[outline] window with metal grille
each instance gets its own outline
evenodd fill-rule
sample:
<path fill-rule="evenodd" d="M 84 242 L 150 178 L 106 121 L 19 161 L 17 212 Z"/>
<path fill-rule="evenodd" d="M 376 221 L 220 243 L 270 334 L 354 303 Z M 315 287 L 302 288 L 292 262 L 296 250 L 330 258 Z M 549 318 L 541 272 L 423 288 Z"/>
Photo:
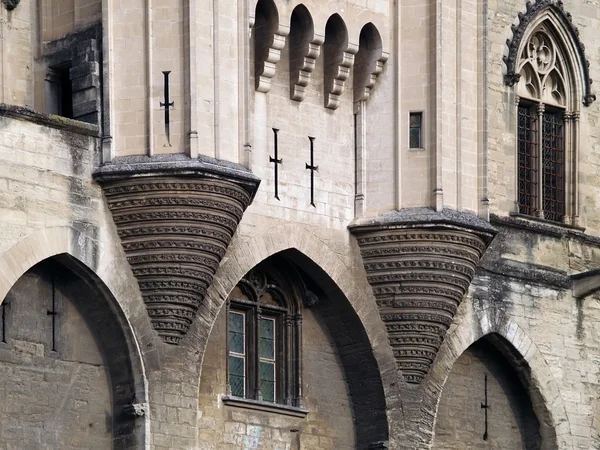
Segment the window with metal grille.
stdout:
<path fill-rule="evenodd" d="M 563 132 L 564 123 L 563 112 L 559 110 L 547 110 L 542 115 L 538 114 L 537 107 L 529 104 L 520 104 L 518 108 L 518 198 L 519 212 L 528 215 L 537 215 L 540 207 L 544 218 L 553 221 L 561 221 L 565 213 L 565 154 Z M 540 204 L 539 193 L 540 182 L 542 198 Z M 541 130 L 538 123 L 541 116 Z"/>
<path fill-rule="evenodd" d="M 537 155 L 537 114 L 535 108 L 528 105 L 519 105 L 518 110 L 518 194 L 519 212 L 528 215 L 534 215 L 536 211 L 538 184 Z"/>
<path fill-rule="evenodd" d="M 565 213 L 565 157 L 563 133 L 563 116 L 562 112 L 545 112 L 543 116 L 542 149 L 542 177 L 543 194 L 542 203 L 545 218 L 554 221 L 561 221 Z"/>
<path fill-rule="evenodd" d="M 414 112 L 409 114 L 409 149 L 418 149 L 423 148 L 422 137 L 422 112 Z"/>

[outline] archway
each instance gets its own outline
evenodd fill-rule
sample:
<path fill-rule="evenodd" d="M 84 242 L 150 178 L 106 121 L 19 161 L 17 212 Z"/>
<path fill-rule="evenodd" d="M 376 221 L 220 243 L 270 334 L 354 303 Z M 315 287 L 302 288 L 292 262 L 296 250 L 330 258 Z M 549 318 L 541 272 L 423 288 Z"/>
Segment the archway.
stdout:
<path fill-rule="evenodd" d="M 297 225 L 283 225 L 245 240 L 234 239 L 207 295 L 205 303 L 187 345 L 196 355 L 204 355 L 210 332 L 217 316 L 224 308 L 225 301 L 240 279 L 254 267 L 274 254 L 282 254 L 300 268 L 331 298 L 336 300 L 324 304 L 335 308 L 337 324 L 344 324 L 334 345 L 341 349 L 340 354 L 353 400 L 355 421 L 360 426 L 357 430 L 357 444 L 365 446 L 388 439 L 390 423 L 387 413 L 400 398 L 395 362 L 387 341 L 385 332 L 374 303 L 365 299 L 371 294 L 368 283 L 354 272 L 362 268 L 352 268 L 346 265 L 346 261 L 305 228 Z M 362 354 L 368 354 L 367 362 L 357 363 Z"/>
<path fill-rule="evenodd" d="M 457 359 L 474 343 L 485 337 L 490 341 L 509 363 L 510 368 L 517 374 L 520 381 L 531 400 L 533 410 L 539 422 L 539 432 L 542 439 L 542 450 L 551 449 L 562 448 L 571 448 L 572 444 L 568 420 L 564 404 L 557 384 L 541 353 L 535 344 L 518 324 L 505 313 L 495 307 L 476 311 L 468 310 L 460 325 L 447 337 L 436 359 L 436 369 L 427 380 L 427 395 L 424 399 L 422 409 L 428 411 L 437 411 L 444 387 Z M 422 423 L 424 430 L 431 429 L 430 438 L 433 442 L 433 430 L 435 423 L 428 424 Z"/>
<path fill-rule="evenodd" d="M 145 312 L 141 298 L 127 298 L 128 316 L 124 313 L 112 292 L 128 292 L 130 281 L 115 264 L 113 255 L 105 252 L 98 242 L 70 227 L 57 227 L 40 230 L 27 236 L 0 255 L 0 312 L 4 311 L 4 326 L 0 321 L 0 332 L 4 332 L 6 342 L 2 344 L 2 362 L 25 364 L 23 368 L 42 377 L 55 394 L 60 391 L 61 377 L 50 373 L 60 365 L 82 367 L 71 373 L 84 374 L 88 370 L 104 368 L 106 382 L 99 381 L 108 391 L 109 403 L 104 403 L 102 426 L 111 431 L 112 449 L 144 448 L 147 416 L 145 371 L 139 350 L 139 346 L 130 324 L 135 321 L 137 333 L 152 329 L 146 314 L 137 315 L 137 311 Z M 100 407 L 99 397 L 106 394 L 96 392 L 97 396 L 79 403 L 67 396 L 74 392 L 91 394 L 91 390 L 71 388 L 61 400 L 66 406 L 97 403 L 96 408 Z M 21 347 L 30 355 L 20 359 L 13 358 Z M 24 400 L 21 407 L 35 409 L 40 405 Z M 68 448 L 57 441 L 47 443 L 51 448 Z M 98 421 L 90 421 L 85 426 L 95 429 L 100 426 Z M 151 345 L 152 338 L 144 337 L 143 342 Z M 54 353 L 52 349 L 53 322 L 54 326 Z M 37 314 L 32 326 L 30 314 Z M 50 394 L 40 386 L 40 394 Z M 50 414 L 49 410 L 40 410 L 40 414 Z M 18 297 L 32 297 L 19 302 Z M 49 408 L 57 405 L 48 401 Z M 54 291 L 54 308 L 52 301 L 52 291 Z M 73 437 L 78 440 L 84 434 Z M 33 295 L 26 294 L 33 289 Z M 46 376 L 44 370 L 50 370 Z"/>
<path fill-rule="evenodd" d="M 100 280 L 79 262 L 69 255 L 62 254 L 44 260 L 36 264 L 19 277 L 2 302 L 2 314 L 0 352 L 0 369 L 8 400 L 0 413 L 3 435 L 14 441 L 16 446 L 30 448 L 44 447 L 55 448 L 87 447 L 91 441 L 96 446 L 115 449 L 144 448 L 144 439 L 138 419 L 146 414 L 143 405 L 145 393 L 138 384 L 141 374 L 130 358 L 131 349 L 124 328 L 125 322 L 107 296 Z"/>
<path fill-rule="evenodd" d="M 481 445 L 492 448 L 517 448 L 527 450 L 537 450 L 542 448 L 539 422 L 533 410 L 531 400 L 516 371 L 512 366 L 510 344 L 500 336 L 492 334 L 485 337 L 472 344 L 456 361 L 446 381 L 438 407 L 435 431 L 434 449 L 476 448 Z"/>

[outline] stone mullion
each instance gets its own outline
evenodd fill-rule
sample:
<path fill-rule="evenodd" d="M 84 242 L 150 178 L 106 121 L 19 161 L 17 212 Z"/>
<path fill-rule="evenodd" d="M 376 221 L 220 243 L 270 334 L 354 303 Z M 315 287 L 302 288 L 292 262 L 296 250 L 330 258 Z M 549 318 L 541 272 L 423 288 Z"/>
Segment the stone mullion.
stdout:
<path fill-rule="evenodd" d="M 284 350 L 284 357 L 285 389 L 285 393 L 284 400 L 286 405 L 292 405 L 294 400 L 293 383 L 293 375 L 292 344 L 295 337 L 293 326 L 293 321 L 291 315 L 286 315 L 283 328 L 285 333 L 283 346 Z"/>
<path fill-rule="evenodd" d="M 579 137 L 579 124 L 580 116 L 579 112 L 574 112 L 572 115 L 571 138 L 571 146 L 570 148 L 573 155 L 573 180 L 571 184 L 571 187 L 573 191 L 573 202 L 572 221 L 572 225 L 579 226 Z"/>
<path fill-rule="evenodd" d="M 255 310 L 254 319 L 254 333 L 253 338 L 254 356 L 253 360 L 255 365 L 253 369 L 254 371 L 254 399 L 260 401 L 264 400 L 262 394 L 260 387 L 260 320 L 262 311 L 259 305 Z"/>
<path fill-rule="evenodd" d="M 514 165 L 515 169 L 514 184 L 515 193 L 514 202 L 514 213 L 520 213 L 519 196 L 519 136 L 519 112 L 520 96 L 515 94 L 515 117 L 514 121 L 515 137 L 515 150 L 514 154 L 515 160 Z"/>
<path fill-rule="evenodd" d="M 572 146 L 572 130 L 571 128 L 572 114 L 566 111 L 563 115 L 563 138 L 564 160 L 565 165 L 564 170 L 564 197 L 565 209 L 563 219 L 563 223 L 568 224 L 572 223 L 574 207 L 574 174 L 573 172 L 574 160 L 576 156 Z"/>
<path fill-rule="evenodd" d="M 544 103 L 539 103 L 537 109 L 538 120 L 537 139 L 537 153 L 538 157 L 537 164 L 537 179 L 538 183 L 537 190 L 537 205 L 535 205 L 537 209 L 537 216 L 544 219 L 543 200 L 543 194 L 544 190 L 543 181 L 543 169 L 544 165 L 543 160 L 543 122 L 545 107 Z"/>
<path fill-rule="evenodd" d="M 295 314 L 293 325 L 295 333 L 294 339 L 292 344 L 294 347 L 294 354 L 293 374 L 296 374 L 293 385 L 294 389 L 293 393 L 295 398 L 294 399 L 293 406 L 299 407 L 303 407 L 302 401 L 303 397 L 302 392 L 302 356 L 301 352 L 302 334 L 302 326 L 303 318 L 301 314 Z"/>

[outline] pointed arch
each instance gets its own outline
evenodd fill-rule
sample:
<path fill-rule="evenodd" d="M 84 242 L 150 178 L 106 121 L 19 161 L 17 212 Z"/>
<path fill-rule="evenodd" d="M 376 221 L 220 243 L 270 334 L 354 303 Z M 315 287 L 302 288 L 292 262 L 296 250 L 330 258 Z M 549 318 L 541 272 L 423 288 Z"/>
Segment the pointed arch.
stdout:
<path fill-rule="evenodd" d="M 494 308 L 489 308 L 473 313 L 471 320 L 466 320 L 447 337 L 438 354 L 434 369 L 426 381 L 426 390 L 427 394 L 422 407 L 422 411 L 437 411 L 444 386 L 457 359 L 473 344 L 483 338 L 487 338 L 510 361 L 513 368 L 518 374 L 532 401 L 533 408 L 540 424 L 540 431 L 543 441 L 543 450 L 554 450 L 558 448 L 573 448 L 570 426 L 560 390 L 542 354 L 537 346 L 521 327 L 502 311 Z M 433 423 L 431 438 L 435 424 Z"/>
<path fill-rule="evenodd" d="M 144 311 L 141 297 L 129 304 L 127 314 L 114 293 L 126 292 L 130 279 L 114 276 L 114 261 L 106 267 L 102 248 L 97 241 L 69 226 L 42 229 L 28 235 L 0 255 L 0 305 L 22 276 L 41 263 L 51 262 L 69 275 L 84 282 L 87 288 L 86 301 L 77 306 L 88 320 L 93 320 L 95 325 L 104 332 L 97 334 L 106 359 L 112 387 L 113 416 L 115 421 L 113 438 L 114 448 L 144 448 L 146 431 L 149 423 L 146 404 L 148 400 L 147 381 L 147 365 L 151 359 L 143 361 L 140 347 L 144 344 L 156 345 L 154 338 L 147 335 L 152 328 L 147 315 Z"/>
<path fill-rule="evenodd" d="M 400 396 L 396 364 L 385 331 L 374 302 L 364 301 L 370 290 L 366 278 L 355 273 L 356 268 L 352 267 L 317 236 L 305 227 L 286 223 L 246 239 L 236 239 L 232 242 L 209 290 L 198 321 L 194 324 L 185 345 L 196 358 L 201 372 L 202 359 L 215 320 L 229 295 L 240 279 L 253 268 L 272 255 L 279 254 L 284 256 L 301 269 L 327 296 L 328 301 L 320 302 L 317 308 L 327 309 L 327 327 L 337 330 L 333 334 L 347 377 L 347 383 L 352 396 L 356 425 L 357 441 L 364 449 L 371 443 L 389 440 L 390 428 L 400 426 L 388 416 L 399 409 Z"/>
<path fill-rule="evenodd" d="M 324 36 L 316 34 L 313 19 L 309 11 L 304 4 L 299 4 L 293 9 L 290 20 L 289 51 L 290 79 L 290 98 L 297 101 L 304 100 L 305 90 L 310 81 L 311 75 L 315 67 L 317 59 L 320 53 L 321 46 L 324 40 Z"/>
<path fill-rule="evenodd" d="M 359 49 L 356 55 L 356 60 L 353 73 L 354 89 L 354 101 L 367 100 L 378 76 L 383 71 L 383 65 L 389 56 L 383 51 L 383 46 L 380 33 L 373 23 L 368 23 L 362 28 L 359 39 Z"/>
<path fill-rule="evenodd" d="M 578 94 L 582 96 L 583 105 L 588 106 L 595 101 L 596 96 L 591 90 L 592 81 L 589 74 L 589 63 L 585 54 L 585 46 L 580 39 L 579 30 L 573 23 L 571 14 L 566 11 L 561 0 L 538 0 L 534 3 L 526 2 L 526 13 L 519 13 L 519 24 L 511 26 L 513 35 L 512 39 L 507 39 L 508 55 L 503 58 L 507 68 L 507 72 L 504 77 L 505 85 L 512 86 L 519 82 L 521 76 L 518 66 L 523 45 L 529 38 L 533 30 L 537 28 L 542 22 L 549 22 L 559 35 L 561 47 L 567 50 L 573 73 L 578 75 L 579 80 L 572 80 L 581 86 Z"/>

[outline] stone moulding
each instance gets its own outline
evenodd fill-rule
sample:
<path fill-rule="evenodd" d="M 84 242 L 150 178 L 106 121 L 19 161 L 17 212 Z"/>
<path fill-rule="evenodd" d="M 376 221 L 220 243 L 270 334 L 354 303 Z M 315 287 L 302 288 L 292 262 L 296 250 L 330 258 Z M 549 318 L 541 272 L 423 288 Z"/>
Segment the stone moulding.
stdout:
<path fill-rule="evenodd" d="M 451 212 L 437 213 L 419 207 L 411 211 L 403 211 L 373 220 L 354 223 L 349 228 L 357 239 L 369 283 L 372 287 L 398 367 L 407 383 L 419 384 L 428 373 L 463 297 L 467 291 L 480 260 L 496 232 L 488 223 L 470 215 Z"/>
<path fill-rule="evenodd" d="M 140 157 L 122 158 L 100 167 L 94 174 L 94 178 L 102 186 L 128 261 L 137 280 L 153 326 L 165 343 L 178 345 L 193 321 L 246 208 L 251 202 L 260 182 L 251 172 L 236 165 L 224 163 L 205 157 L 195 160 L 176 158 L 171 156 L 154 158 Z"/>
<path fill-rule="evenodd" d="M 509 86 L 513 86 L 519 82 L 520 78 L 517 67 L 519 56 L 518 52 L 528 27 L 532 20 L 542 12 L 550 8 L 561 18 L 577 51 L 580 60 L 579 64 L 583 74 L 583 102 L 585 106 L 589 106 L 596 100 L 596 96 L 591 90 L 592 80 L 589 74 L 589 62 L 586 57 L 585 52 L 585 46 L 581 40 L 579 31 L 573 22 L 571 14 L 565 10 L 563 0 L 537 0 L 533 3 L 528 1 L 526 4 L 526 12 L 518 14 L 519 24 L 511 26 L 513 36 L 512 39 L 507 39 L 506 44 L 509 51 L 508 55 L 503 58 L 504 62 L 507 67 L 507 72 L 504 76 L 504 83 Z"/>

